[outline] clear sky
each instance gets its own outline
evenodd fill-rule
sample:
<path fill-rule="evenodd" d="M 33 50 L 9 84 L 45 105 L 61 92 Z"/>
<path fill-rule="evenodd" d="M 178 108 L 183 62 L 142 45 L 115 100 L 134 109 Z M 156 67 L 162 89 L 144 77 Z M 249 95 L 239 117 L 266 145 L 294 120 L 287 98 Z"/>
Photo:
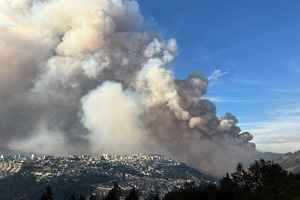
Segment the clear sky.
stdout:
<path fill-rule="evenodd" d="M 218 114 L 222 115 L 226 112 L 231 112 L 237 116 L 243 129 L 251 131 L 255 136 L 255 141 L 259 150 L 282 152 L 300 150 L 300 10 L 300 1 L 294 0 L 254 0 L 244 1 L 232 0 L 228 1 L 204 0 L 190 0 L 186 1 L 176 0 L 163 0 L 159 1 L 143 0 L 138 0 L 149 26 L 153 26 L 160 31 L 165 38 L 173 37 L 177 39 L 179 50 L 178 56 L 174 66 L 174 71 L 177 77 L 184 78 L 191 72 L 198 71 L 211 78 L 211 82 L 207 97 L 217 104 Z"/>

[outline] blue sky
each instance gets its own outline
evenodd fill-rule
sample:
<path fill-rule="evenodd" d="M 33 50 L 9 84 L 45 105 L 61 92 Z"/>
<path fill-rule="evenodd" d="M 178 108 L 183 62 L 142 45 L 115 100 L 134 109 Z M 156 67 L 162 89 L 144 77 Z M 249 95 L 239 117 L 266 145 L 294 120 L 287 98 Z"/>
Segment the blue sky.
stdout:
<path fill-rule="evenodd" d="M 174 0 L 153 1 L 147 0 L 139 0 L 142 11 L 148 23 L 162 33 L 163 37 L 168 38 L 173 37 L 177 39 L 179 50 L 177 59 L 174 65 L 174 71 L 177 77 L 183 78 L 193 71 L 201 72 L 212 79 L 207 96 L 217 104 L 218 114 L 222 115 L 226 112 L 231 112 L 239 118 L 241 127 L 245 130 L 250 130 L 255 136 L 255 141 L 260 150 L 282 152 L 300 150 L 300 10 L 300 1 L 294 0 L 280 0 L 276 1 L 266 0 L 237 1 L 195 0 L 184 1 Z M 219 78 L 214 79 L 212 74 Z"/>

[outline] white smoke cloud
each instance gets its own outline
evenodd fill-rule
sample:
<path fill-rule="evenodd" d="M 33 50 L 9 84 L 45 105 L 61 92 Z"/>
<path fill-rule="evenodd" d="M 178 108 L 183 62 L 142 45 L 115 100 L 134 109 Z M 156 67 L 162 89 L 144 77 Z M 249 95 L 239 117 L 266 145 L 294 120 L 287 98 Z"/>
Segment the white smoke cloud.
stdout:
<path fill-rule="evenodd" d="M 136 1 L 126 0 L 1 0 L 0 5 L 0 113 L 1 147 L 26 151 L 42 151 L 50 153 L 111 151 L 120 153 L 136 151 L 149 152 L 164 152 L 184 161 L 208 173 L 220 175 L 235 167 L 237 162 L 250 161 L 255 154 L 255 147 L 250 141 L 253 137 L 248 133 L 242 133 L 237 124 L 237 119 L 230 113 L 221 118 L 216 117 L 216 108 L 212 102 L 201 98 L 206 92 L 209 80 L 199 74 L 192 74 L 185 80 L 176 80 L 173 74 L 166 66 L 175 59 L 178 46 L 175 39 L 165 41 L 156 33 L 143 31 L 143 19 Z"/>
<path fill-rule="evenodd" d="M 215 81 L 217 81 L 224 77 L 228 72 L 224 71 L 223 71 L 220 69 L 216 69 L 211 73 L 212 74 L 208 76 L 208 80 L 212 82 Z"/>
<path fill-rule="evenodd" d="M 138 101 L 138 97 L 131 91 L 123 91 L 121 83 L 105 82 L 98 88 L 93 90 L 82 99 L 83 119 L 83 123 L 90 132 L 89 138 L 91 142 L 91 147 L 93 152 L 109 151 L 110 152 L 120 152 L 120 148 L 124 152 L 134 152 L 140 150 L 143 143 L 143 136 L 145 136 L 143 125 L 140 119 L 143 110 Z"/>
<path fill-rule="evenodd" d="M 150 66 L 148 62 L 148 65 L 140 72 L 137 83 L 138 88 L 141 92 L 145 94 L 146 103 L 150 106 L 155 106 L 162 105 L 166 104 L 174 113 L 178 119 L 187 120 L 189 117 L 189 113 L 182 108 L 180 104 L 180 98 L 175 86 L 174 78 L 170 72 L 164 68 L 162 68 L 154 64 Z"/>
<path fill-rule="evenodd" d="M 61 133 L 58 131 L 49 130 L 41 124 L 36 130 L 36 132 L 33 136 L 21 141 L 14 141 L 9 144 L 9 148 L 13 150 L 25 151 L 28 152 L 39 153 L 54 154 L 58 152 L 62 152 L 67 150 L 65 140 Z"/>

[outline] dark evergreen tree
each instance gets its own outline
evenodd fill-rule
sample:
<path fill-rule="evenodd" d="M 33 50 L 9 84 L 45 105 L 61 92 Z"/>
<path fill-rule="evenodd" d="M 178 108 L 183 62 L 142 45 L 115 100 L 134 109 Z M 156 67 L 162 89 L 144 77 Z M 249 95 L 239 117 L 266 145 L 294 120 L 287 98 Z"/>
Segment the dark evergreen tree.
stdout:
<path fill-rule="evenodd" d="M 114 183 L 114 184 L 113 188 L 109 191 L 108 195 L 103 199 L 105 200 L 119 200 L 121 195 L 121 189 L 117 183 Z"/>
<path fill-rule="evenodd" d="M 73 193 L 69 198 L 69 200 L 76 200 L 75 195 Z"/>
<path fill-rule="evenodd" d="M 151 194 L 145 199 L 148 200 L 160 200 L 159 194 Z"/>
<path fill-rule="evenodd" d="M 95 194 L 91 194 L 89 198 L 89 200 L 96 200 L 97 196 Z"/>
<path fill-rule="evenodd" d="M 47 186 L 45 191 L 43 193 L 40 199 L 43 200 L 53 200 L 53 195 L 52 188 L 49 186 Z"/>
<path fill-rule="evenodd" d="M 46 192 L 48 199 L 49 200 L 53 200 L 53 195 L 52 188 L 49 186 L 46 187 Z"/>
<path fill-rule="evenodd" d="M 47 195 L 44 191 L 40 199 L 41 200 L 48 200 Z"/>
<path fill-rule="evenodd" d="M 81 194 L 80 193 L 79 200 L 86 200 L 84 196 Z"/>
<path fill-rule="evenodd" d="M 137 190 L 134 188 L 129 192 L 129 193 L 125 199 L 126 200 L 138 200 L 139 199 L 139 195 Z"/>

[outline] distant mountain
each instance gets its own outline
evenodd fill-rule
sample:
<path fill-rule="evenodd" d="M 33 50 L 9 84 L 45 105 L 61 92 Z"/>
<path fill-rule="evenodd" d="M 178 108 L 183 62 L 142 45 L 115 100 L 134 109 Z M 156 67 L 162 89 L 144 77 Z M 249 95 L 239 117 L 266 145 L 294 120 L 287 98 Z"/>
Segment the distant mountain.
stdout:
<path fill-rule="evenodd" d="M 281 153 L 267 152 L 257 152 L 256 159 L 258 160 L 262 159 L 270 161 L 276 161 L 282 157 L 283 156 L 285 155 Z"/>
<path fill-rule="evenodd" d="M 46 156 L 1 156 L 0 167 L 0 171 L 3 177 L 0 181 L 0 199 L 3 200 L 25 196 L 30 199 L 37 199 L 47 184 L 52 186 L 57 199 L 66 199 L 72 192 L 81 193 L 85 195 L 92 192 L 104 195 L 110 190 L 116 181 L 125 192 L 134 187 L 139 189 L 144 196 L 154 193 L 163 194 L 176 188 L 179 188 L 192 183 L 197 185 L 210 183 L 215 181 L 215 179 L 205 175 L 181 162 L 176 161 L 159 155 L 145 155 L 139 154 L 123 156 L 103 154 L 101 157 L 93 157 L 85 155 L 81 156 L 58 157 Z"/>
<path fill-rule="evenodd" d="M 273 162 L 277 163 L 284 169 L 295 174 L 296 174 L 300 173 L 300 151 L 296 151 L 298 152 L 290 153 L 285 153 L 287 154 L 268 152 L 258 152 L 257 154 L 257 158 L 258 160 L 261 159 L 275 161 Z"/>
<path fill-rule="evenodd" d="M 298 174 L 299 172 L 300 174 L 300 151 L 298 151 L 294 153 L 289 153 L 285 154 L 275 161 L 279 164 L 285 169 L 290 172 Z"/>

